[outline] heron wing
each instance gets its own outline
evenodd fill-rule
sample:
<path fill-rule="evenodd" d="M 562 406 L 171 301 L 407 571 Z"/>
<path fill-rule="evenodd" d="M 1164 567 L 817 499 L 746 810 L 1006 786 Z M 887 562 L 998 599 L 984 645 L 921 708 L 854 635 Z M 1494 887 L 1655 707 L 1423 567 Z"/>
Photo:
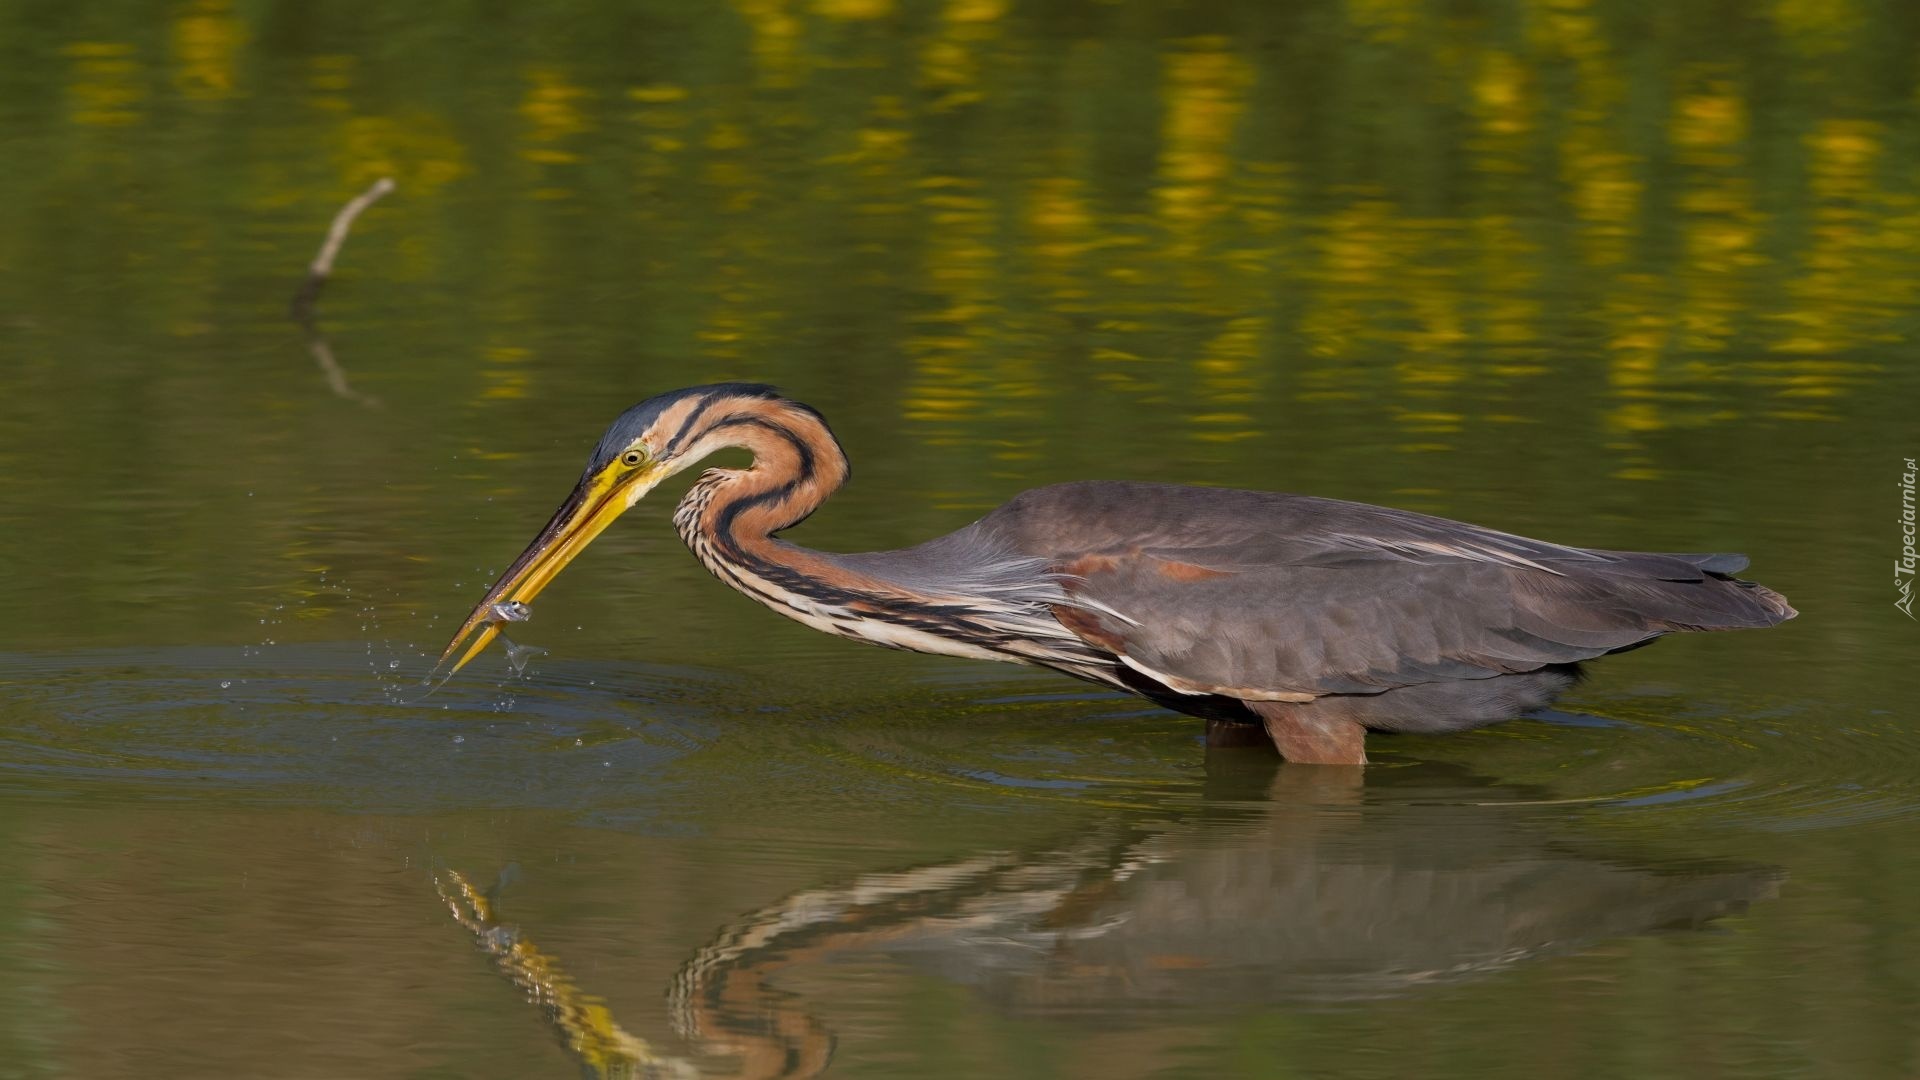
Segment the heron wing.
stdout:
<path fill-rule="evenodd" d="M 1740 555 L 1617 552 L 1564 546 L 1405 511 L 1303 496 L 1183 486 L 1096 482 L 1058 485 L 1027 492 L 971 527 L 1010 549 L 1046 558 L 1078 605 L 1062 605 L 1057 617 L 1075 633 L 1177 690 L 1258 699 L 1300 699 L 1332 693 L 1365 693 L 1442 680 L 1475 679 L 1583 660 L 1629 647 L 1670 631 L 1773 625 L 1794 613 L 1776 593 L 1726 576 L 1746 564 Z"/>

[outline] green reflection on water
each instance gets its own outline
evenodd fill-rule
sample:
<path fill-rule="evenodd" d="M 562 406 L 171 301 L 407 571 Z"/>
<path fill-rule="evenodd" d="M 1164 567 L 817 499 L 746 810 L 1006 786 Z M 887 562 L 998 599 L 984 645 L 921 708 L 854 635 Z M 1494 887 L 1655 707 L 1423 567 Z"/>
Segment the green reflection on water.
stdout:
<path fill-rule="evenodd" d="M 1114 476 L 1300 490 L 1435 511 L 1573 543 L 1666 550 L 1740 550 L 1806 614 L 1778 632 L 1678 641 L 1603 664 L 1571 704 L 1624 726 L 1521 724 L 1454 740 L 1399 740 L 1389 759 L 1456 761 L 1546 807 L 1527 827 L 1623 846 L 1634 874 L 1710 856 L 1788 870 L 1781 896 L 1719 934 L 1645 938 L 1629 925 L 1490 974 L 1320 1015 L 1289 1000 L 1160 1018 L 1092 992 L 1088 1028 L 970 991 L 942 937 L 919 969 L 868 955 L 785 976 L 853 1073 L 1280 1072 L 1523 1074 L 1558 1073 L 1910 1075 L 1917 873 L 1900 831 L 1911 817 L 1913 638 L 1888 585 L 1899 460 L 1912 454 L 1920 210 L 1913 19 L 1901 6 L 1803 0 L 1741 6 L 1570 0 L 1205 3 L 793 0 L 444 9 L 183 2 L 0 6 L 0 600 L 6 755 L 0 937 L 26 974 L 1 992 L 0 1056 L 16 1074 L 270 1072 L 288 1058 L 336 1071 L 516 1075 L 567 1064 L 436 907 L 426 862 L 527 867 L 514 917 L 647 1043 L 682 1052 L 662 1010 L 669 975 L 725 928 L 788 897 L 1013 849 L 1043 878 L 1083 841 L 1122 850 L 1207 800 L 1187 724 L 1057 682 L 820 640 L 717 586 L 677 548 L 659 505 L 612 531 L 545 599 L 529 637 L 554 655 L 523 685 L 477 679 L 420 708 L 404 680 L 563 492 L 602 422 L 642 395 L 725 376 L 770 379 L 827 412 L 855 460 L 856 480 L 804 532 L 825 549 L 895 548 L 953 528 L 1028 485 Z M 327 346 L 374 409 L 333 395 L 284 307 L 332 212 L 383 175 L 399 189 L 360 219 L 320 308 Z M 1505 825 L 1462 827 L 1509 867 Z M 870 926 L 911 927 L 920 914 L 882 904 Z M 1284 818 L 1287 797 L 1244 797 Z"/>

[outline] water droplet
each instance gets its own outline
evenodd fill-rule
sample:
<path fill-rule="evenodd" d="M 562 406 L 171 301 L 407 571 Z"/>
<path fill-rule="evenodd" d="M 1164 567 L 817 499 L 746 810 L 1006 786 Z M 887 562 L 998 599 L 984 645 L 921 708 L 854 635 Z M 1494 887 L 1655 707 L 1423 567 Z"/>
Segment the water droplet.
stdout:
<path fill-rule="evenodd" d="M 534 656 L 546 654 L 547 650 L 536 646 L 522 645 L 507 640 L 506 647 L 508 663 L 513 672 L 516 676 L 524 674 L 527 665 Z"/>

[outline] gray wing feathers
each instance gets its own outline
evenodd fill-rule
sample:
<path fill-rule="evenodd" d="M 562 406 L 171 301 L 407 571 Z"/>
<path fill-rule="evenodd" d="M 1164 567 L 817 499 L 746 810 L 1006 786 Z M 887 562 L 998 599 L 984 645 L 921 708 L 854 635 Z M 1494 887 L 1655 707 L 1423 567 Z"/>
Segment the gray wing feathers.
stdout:
<path fill-rule="evenodd" d="M 1026 493 L 973 526 L 1017 551 L 1050 559 L 1072 593 L 1094 602 L 1093 635 L 1119 649 L 1132 663 L 1192 691 L 1237 694 L 1367 693 L 1430 682 L 1482 678 L 1589 659 L 1671 631 L 1770 626 L 1793 615 L 1777 593 L 1727 576 L 1747 565 L 1742 555 L 1637 553 L 1573 548 L 1403 511 L 1301 496 L 1165 485 L 1087 483 L 1060 485 Z M 1133 622 L 1097 613 L 1107 607 Z"/>

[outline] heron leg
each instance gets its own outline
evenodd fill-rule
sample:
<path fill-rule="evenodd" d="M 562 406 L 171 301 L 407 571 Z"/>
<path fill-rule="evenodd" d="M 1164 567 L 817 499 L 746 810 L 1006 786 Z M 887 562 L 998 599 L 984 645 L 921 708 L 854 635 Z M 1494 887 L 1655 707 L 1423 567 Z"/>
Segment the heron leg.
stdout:
<path fill-rule="evenodd" d="M 1355 721 L 1341 717 L 1313 703 L 1250 701 L 1247 706 L 1261 717 L 1268 735 L 1285 760 L 1292 763 L 1334 765 L 1365 765 L 1365 728 Z"/>
<path fill-rule="evenodd" d="M 1265 751 L 1271 746 L 1271 741 L 1259 724 L 1209 718 L 1206 722 L 1206 745 L 1208 749 L 1237 749 L 1250 748 Z"/>

